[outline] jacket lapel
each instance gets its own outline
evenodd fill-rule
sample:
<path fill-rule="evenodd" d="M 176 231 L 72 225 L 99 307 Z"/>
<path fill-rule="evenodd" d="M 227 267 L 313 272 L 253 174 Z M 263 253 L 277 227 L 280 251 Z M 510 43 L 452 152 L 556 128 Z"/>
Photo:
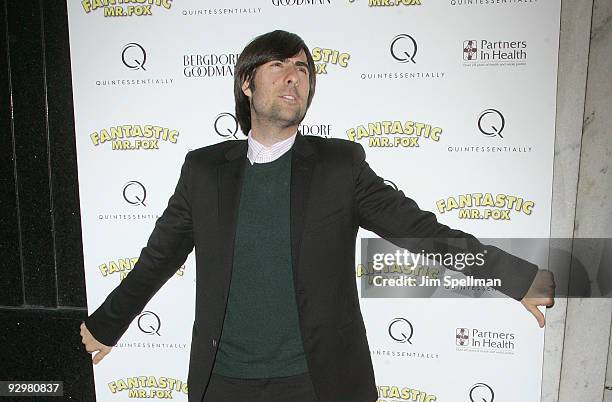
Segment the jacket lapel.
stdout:
<path fill-rule="evenodd" d="M 294 282 L 297 286 L 297 278 L 296 274 L 298 265 L 298 258 L 306 213 L 314 168 L 314 151 L 312 146 L 299 131 L 292 149 L 291 173 L 290 196 L 290 225 L 291 247 L 292 262 L 294 278 Z"/>
<path fill-rule="evenodd" d="M 246 155 L 248 145 L 246 140 L 241 140 L 237 141 L 233 141 L 229 149 L 225 154 L 226 161 L 218 166 L 218 240 L 220 258 L 219 272 L 221 279 L 217 291 L 222 294 L 223 300 L 227 300 L 227 298 L 233 261 L 234 245 L 240 198 L 243 178 L 244 164 L 247 160 Z"/>

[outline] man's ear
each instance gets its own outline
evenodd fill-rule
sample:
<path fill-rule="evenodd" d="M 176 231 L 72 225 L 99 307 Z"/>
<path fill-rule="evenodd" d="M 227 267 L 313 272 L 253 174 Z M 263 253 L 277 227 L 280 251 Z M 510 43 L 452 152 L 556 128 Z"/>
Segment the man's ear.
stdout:
<path fill-rule="evenodd" d="M 252 96 L 252 92 L 250 88 L 249 82 L 250 80 L 248 76 L 244 81 L 241 88 L 243 92 L 246 96 L 250 98 Z"/>

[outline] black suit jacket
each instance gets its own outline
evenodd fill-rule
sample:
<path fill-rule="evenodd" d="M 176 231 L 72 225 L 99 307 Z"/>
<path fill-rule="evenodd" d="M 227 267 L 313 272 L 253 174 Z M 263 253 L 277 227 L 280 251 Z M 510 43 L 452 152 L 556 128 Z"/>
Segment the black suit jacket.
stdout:
<path fill-rule="evenodd" d="M 325 139 L 297 134 L 293 148 L 291 164 L 290 227 L 293 277 L 301 333 L 309 371 L 316 391 L 322 402 L 342 401 L 371 402 L 378 399 L 369 348 L 355 284 L 355 240 L 360 226 L 403 247 L 415 246 L 407 238 L 466 238 L 468 251 L 477 252 L 487 248 L 489 263 L 480 272 L 470 272 L 477 277 L 502 278 L 504 292 L 520 300 L 529 287 L 537 271 L 537 267 L 491 246 L 484 246 L 472 236 L 439 223 L 433 213 L 421 210 L 414 201 L 385 183 L 367 164 L 363 147 L 357 143 L 339 139 Z M 106 345 L 113 346 L 155 293 L 175 272 L 195 246 L 196 270 L 196 297 L 188 380 L 189 402 L 201 401 L 209 380 L 222 328 L 232 268 L 233 247 L 243 168 L 246 158 L 247 140 L 228 141 L 194 150 L 187 154 L 176 189 L 155 227 L 134 268 L 85 322 L 94 337 Z"/>

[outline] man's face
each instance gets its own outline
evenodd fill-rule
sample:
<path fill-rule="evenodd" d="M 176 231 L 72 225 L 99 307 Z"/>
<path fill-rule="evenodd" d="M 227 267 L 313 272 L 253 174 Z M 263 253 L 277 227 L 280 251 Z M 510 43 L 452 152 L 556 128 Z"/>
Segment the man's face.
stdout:
<path fill-rule="evenodd" d="M 252 121 L 258 121 L 262 123 L 275 125 L 285 128 L 298 125 L 306 113 L 309 90 L 309 72 L 305 53 L 302 49 L 297 55 L 285 60 L 274 60 L 257 67 L 254 80 L 254 90 L 250 89 L 247 80 L 242 87 L 243 91 L 250 99 Z"/>

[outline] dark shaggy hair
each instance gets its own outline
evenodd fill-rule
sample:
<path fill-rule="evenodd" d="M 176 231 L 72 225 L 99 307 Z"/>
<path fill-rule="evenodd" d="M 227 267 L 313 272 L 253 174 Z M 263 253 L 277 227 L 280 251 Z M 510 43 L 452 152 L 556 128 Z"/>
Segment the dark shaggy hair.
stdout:
<path fill-rule="evenodd" d="M 307 101 L 307 111 L 310 105 L 315 92 L 316 79 L 315 66 L 311 53 L 302 39 L 296 34 L 280 30 L 276 30 L 256 37 L 246 46 L 240 55 L 235 66 L 234 81 L 234 92 L 236 108 L 236 117 L 243 133 L 247 135 L 251 128 L 251 112 L 249 99 L 242 90 L 243 82 L 248 81 L 251 91 L 255 91 L 254 79 L 257 67 L 273 60 L 284 60 L 294 56 L 303 50 L 306 56 L 309 72 L 309 93 Z"/>

